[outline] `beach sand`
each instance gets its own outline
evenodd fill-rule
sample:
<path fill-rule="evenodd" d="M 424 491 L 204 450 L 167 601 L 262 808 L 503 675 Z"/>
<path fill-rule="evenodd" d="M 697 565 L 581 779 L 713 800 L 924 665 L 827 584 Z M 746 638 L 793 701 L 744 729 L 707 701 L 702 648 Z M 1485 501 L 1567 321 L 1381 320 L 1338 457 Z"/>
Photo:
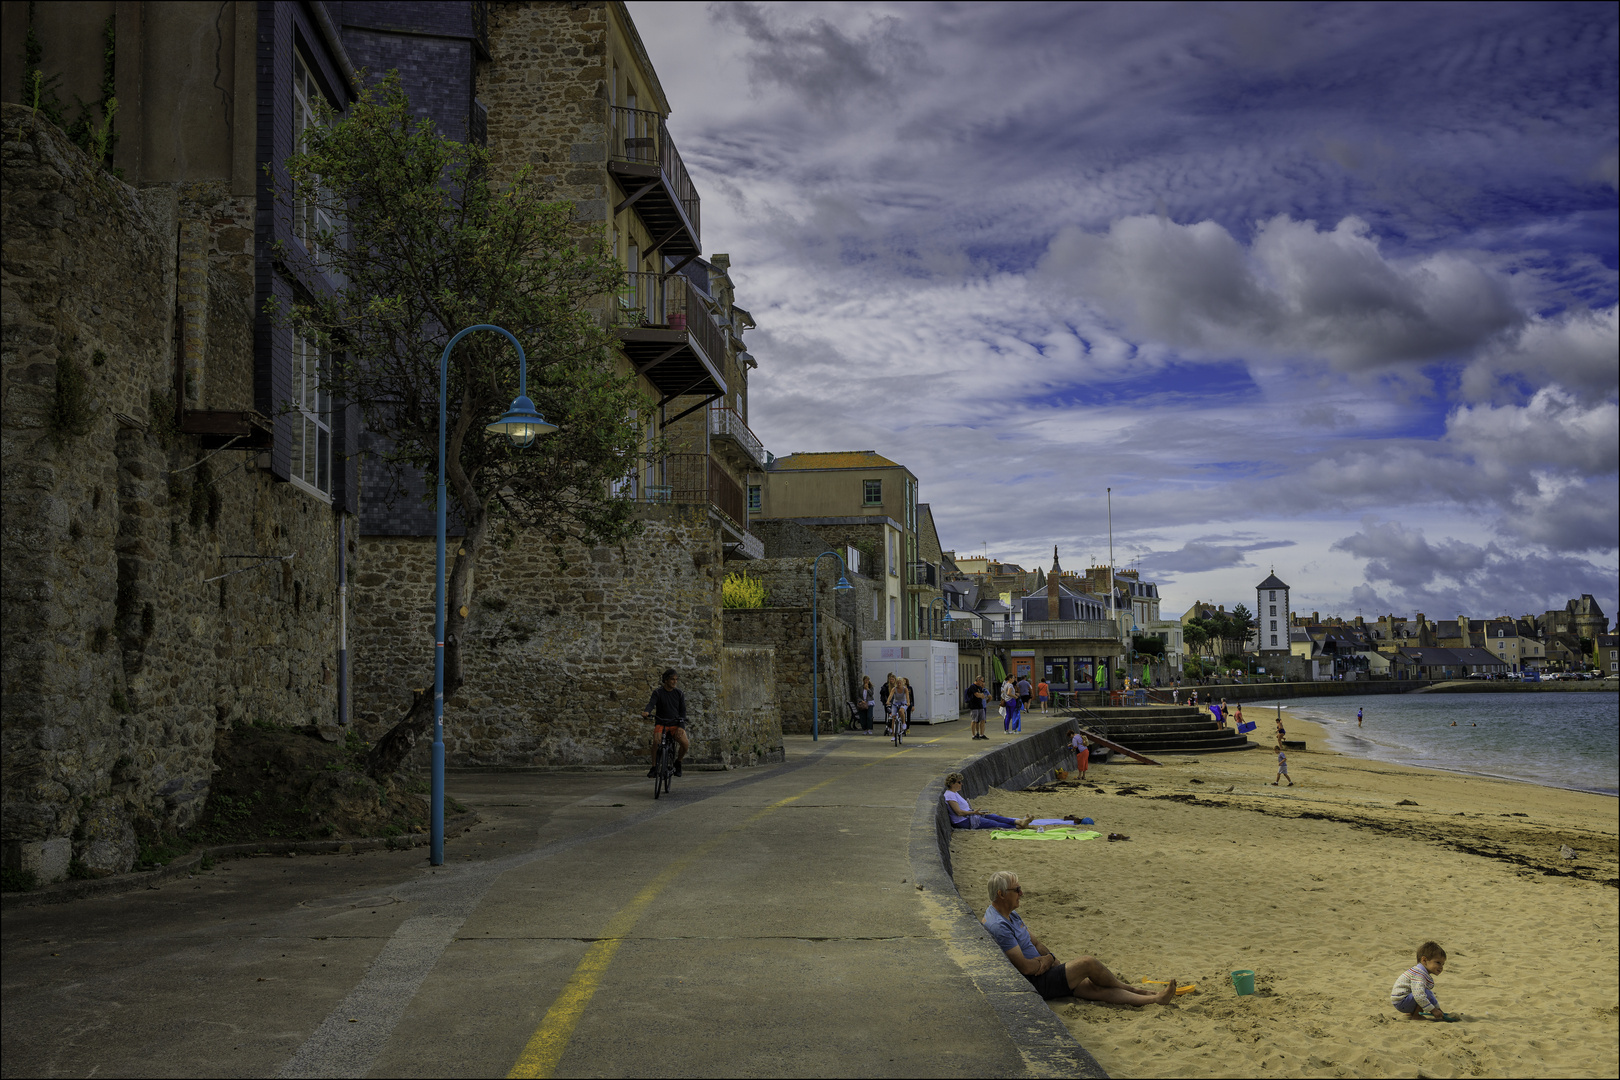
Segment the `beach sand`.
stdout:
<path fill-rule="evenodd" d="M 1061 958 L 1090 954 L 1130 981 L 1176 978 L 1199 985 L 1171 1006 L 1134 1009 L 1065 998 L 1050 1005 L 1110 1074 L 1118 1077 L 1287 1076 L 1616 1076 L 1620 962 L 1617 800 L 1609 797 L 1420 769 L 1319 752 L 1289 751 L 1295 788 L 1273 788 L 1275 753 L 1255 750 L 1188 759 L 1168 755 L 1163 766 L 1118 763 L 1091 769 L 1088 785 L 980 795 L 975 807 L 1012 816 L 1077 814 L 1094 817 L 1098 831 L 1129 834 L 1129 843 L 992 840 L 988 832 L 956 832 L 952 849 L 956 884 L 976 912 L 987 904 L 984 881 L 996 869 L 1014 870 L 1026 891 L 1021 911 L 1033 933 Z M 1450 954 L 1435 990 L 1443 1007 L 1464 1017 L 1455 1025 L 1404 1019 L 1389 1006 L 1389 988 L 1427 938 L 1438 941 Z M 1288 737 L 1326 748 L 1320 728 L 1290 718 Z M 1229 982 L 1233 969 L 1255 970 L 1257 994 L 1239 998 Z M 1565 844 L 1578 853 L 1573 863 L 1559 854 Z"/>

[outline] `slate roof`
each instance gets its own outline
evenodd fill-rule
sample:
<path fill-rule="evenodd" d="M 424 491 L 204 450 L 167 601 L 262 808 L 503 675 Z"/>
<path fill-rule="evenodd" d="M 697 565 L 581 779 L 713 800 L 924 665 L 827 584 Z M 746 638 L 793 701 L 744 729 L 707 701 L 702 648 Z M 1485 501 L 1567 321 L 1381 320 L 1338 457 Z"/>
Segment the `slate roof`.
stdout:
<path fill-rule="evenodd" d="M 1288 589 L 1291 587 L 1283 582 L 1273 573 L 1255 587 L 1258 589 Z"/>

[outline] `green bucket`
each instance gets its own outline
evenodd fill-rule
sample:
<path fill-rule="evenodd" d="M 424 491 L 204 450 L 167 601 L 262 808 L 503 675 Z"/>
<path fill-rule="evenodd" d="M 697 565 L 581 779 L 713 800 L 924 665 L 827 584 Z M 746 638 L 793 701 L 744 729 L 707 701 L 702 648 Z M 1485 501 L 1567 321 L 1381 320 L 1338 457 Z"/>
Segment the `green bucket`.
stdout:
<path fill-rule="evenodd" d="M 1253 995 L 1255 987 L 1254 983 L 1255 973 L 1251 970 L 1233 970 L 1231 974 L 1232 985 L 1239 996 Z"/>

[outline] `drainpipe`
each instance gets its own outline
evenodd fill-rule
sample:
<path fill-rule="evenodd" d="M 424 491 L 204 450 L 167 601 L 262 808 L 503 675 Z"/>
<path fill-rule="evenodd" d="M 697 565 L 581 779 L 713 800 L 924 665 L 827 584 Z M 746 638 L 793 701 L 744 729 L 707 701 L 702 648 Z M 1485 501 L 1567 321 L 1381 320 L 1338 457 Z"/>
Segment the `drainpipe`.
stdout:
<path fill-rule="evenodd" d="M 347 599 L 346 556 L 347 552 L 346 535 L 346 517 L 340 510 L 339 517 L 338 586 L 338 640 L 337 663 L 338 725 L 345 726 L 349 723 L 348 708 L 347 631 L 346 627 Z"/>

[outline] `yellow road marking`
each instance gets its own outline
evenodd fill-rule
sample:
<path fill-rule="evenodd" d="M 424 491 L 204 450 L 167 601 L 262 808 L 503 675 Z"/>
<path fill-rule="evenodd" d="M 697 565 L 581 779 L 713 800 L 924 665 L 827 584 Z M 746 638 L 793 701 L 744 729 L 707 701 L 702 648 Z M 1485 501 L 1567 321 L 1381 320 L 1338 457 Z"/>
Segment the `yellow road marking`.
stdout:
<path fill-rule="evenodd" d="M 831 777 L 768 806 L 696 848 L 669 865 L 609 920 L 599 939 L 592 944 L 507 1075 L 508 1078 L 548 1078 L 554 1075 L 573 1033 L 621 944 L 647 907 L 691 863 L 718 846 L 731 835 L 745 829 L 767 815 L 849 775 L 906 752 L 902 749 Z"/>

